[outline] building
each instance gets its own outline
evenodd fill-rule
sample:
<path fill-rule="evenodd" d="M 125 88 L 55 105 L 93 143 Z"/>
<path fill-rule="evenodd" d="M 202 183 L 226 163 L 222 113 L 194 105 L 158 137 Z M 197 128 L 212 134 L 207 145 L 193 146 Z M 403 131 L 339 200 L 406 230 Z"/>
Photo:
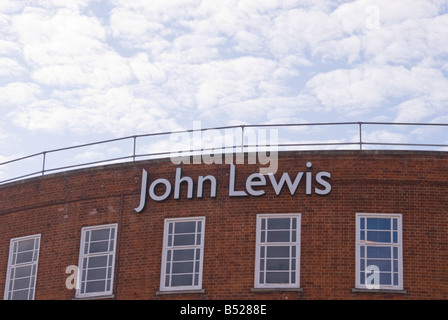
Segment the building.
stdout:
<path fill-rule="evenodd" d="M 433 151 L 285 151 L 278 154 L 278 169 L 276 175 L 260 175 L 260 164 L 174 164 L 168 159 L 145 160 L 62 172 L 0 185 L 0 291 L 5 299 L 134 299 L 157 300 L 187 299 L 191 300 L 342 299 L 448 299 L 448 153 Z"/>

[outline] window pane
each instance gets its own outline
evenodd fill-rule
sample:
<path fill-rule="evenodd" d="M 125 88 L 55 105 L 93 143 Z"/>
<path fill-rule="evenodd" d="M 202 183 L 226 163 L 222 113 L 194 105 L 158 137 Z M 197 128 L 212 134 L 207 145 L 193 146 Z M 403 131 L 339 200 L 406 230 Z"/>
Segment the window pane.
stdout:
<path fill-rule="evenodd" d="M 380 285 L 391 285 L 392 283 L 391 274 L 389 273 L 380 273 Z"/>
<path fill-rule="evenodd" d="M 192 284 L 193 275 L 173 275 L 172 277 L 171 286 L 191 286 Z"/>
<path fill-rule="evenodd" d="M 381 271 L 391 271 L 391 261 L 389 260 L 367 259 L 367 265 L 370 266 L 377 266 L 380 270 Z"/>
<path fill-rule="evenodd" d="M 28 300 L 28 289 L 24 290 L 22 290 L 13 292 L 12 295 L 12 299 L 15 300 Z"/>
<path fill-rule="evenodd" d="M 266 270 L 289 270 L 289 264 L 290 260 L 288 259 L 267 259 L 266 266 Z"/>
<path fill-rule="evenodd" d="M 169 282 L 170 278 L 168 275 L 165 277 L 165 287 L 169 287 L 170 286 Z"/>
<path fill-rule="evenodd" d="M 22 263 L 32 262 L 33 260 L 33 251 L 28 251 L 26 252 L 22 252 L 17 254 L 16 261 L 17 264 Z"/>
<path fill-rule="evenodd" d="M 271 218 L 269 219 L 268 220 L 268 228 L 269 230 L 280 229 L 290 229 L 290 218 Z"/>
<path fill-rule="evenodd" d="M 386 243 L 390 243 L 391 241 L 391 233 L 388 231 L 368 231 L 367 234 L 367 241 L 377 242 Z"/>
<path fill-rule="evenodd" d="M 289 272 L 266 272 L 266 283 L 271 284 L 285 284 L 289 283 Z"/>
<path fill-rule="evenodd" d="M 12 276 L 15 278 L 20 278 L 28 276 L 32 275 L 31 274 L 32 267 L 31 265 L 28 265 L 24 266 L 15 268 L 15 275 Z"/>
<path fill-rule="evenodd" d="M 177 263 L 173 263 L 172 269 L 172 273 L 174 274 L 181 273 L 192 273 L 193 271 L 193 267 L 194 263 L 192 262 L 175 262 Z"/>
<path fill-rule="evenodd" d="M 194 249 L 189 249 L 185 250 L 174 250 L 173 255 L 173 261 L 181 261 L 190 260 L 194 260 Z"/>
<path fill-rule="evenodd" d="M 106 268 L 99 268 L 97 269 L 92 269 L 88 271 L 87 280 L 95 280 L 106 279 Z"/>
<path fill-rule="evenodd" d="M 196 249 L 196 260 L 200 260 L 200 255 L 201 249 Z"/>
<path fill-rule="evenodd" d="M 382 230 L 391 230 L 391 222 L 389 218 L 368 218 L 367 221 L 367 229 Z"/>
<path fill-rule="evenodd" d="M 103 292 L 105 291 L 105 286 L 106 282 L 104 280 L 102 281 L 91 281 L 86 283 L 86 293 Z"/>
<path fill-rule="evenodd" d="M 268 231 L 267 241 L 270 242 L 289 242 L 290 240 L 290 232 L 288 231 Z"/>
<path fill-rule="evenodd" d="M 367 247 L 367 256 L 370 258 L 391 258 L 391 248 L 389 247 Z"/>
<path fill-rule="evenodd" d="M 398 285 L 398 273 L 394 273 L 393 275 L 394 283 L 392 284 L 397 285 Z"/>
<path fill-rule="evenodd" d="M 14 281 L 14 290 L 20 290 L 22 289 L 29 288 L 30 284 L 30 277 L 25 277 L 27 278 L 21 278 Z"/>
<path fill-rule="evenodd" d="M 196 221 L 191 221 L 193 222 L 179 222 L 175 223 L 175 232 L 176 234 L 183 233 L 195 233 L 196 229 Z"/>
<path fill-rule="evenodd" d="M 27 240 L 19 241 L 18 246 L 18 252 L 29 251 L 34 249 L 34 239 L 31 239 Z"/>
<path fill-rule="evenodd" d="M 194 245 L 195 243 L 195 234 L 188 234 L 184 235 L 175 235 L 174 238 L 174 246 L 179 246 Z"/>
<path fill-rule="evenodd" d="M 91 233 L 91 237 L 90 241 L 91 241 L 108 240 L 110 231 L 109 228 L 108 229 L 92 230 Z"/>
<path fill-rule="evenodd" d="M 195 279 L 194 285 L 197 286 L 199 283 L 199 275 L 197 272 L 194 277 Z"/>
<path fill-rule="evenodd" d="M 89 253 L 93 253 L 106 252 L 108 251 L 108 246 L 109 242 L 107 241 L 102 241 L 100 242 L 91 243 L 90 245 L 90 248 Z"/>
<path fill-rule="evenodd" d="M 267 257 L 273 258 L 276 257 L 289 257 L 290 246 L 268 246 L 267 249 Z"/>

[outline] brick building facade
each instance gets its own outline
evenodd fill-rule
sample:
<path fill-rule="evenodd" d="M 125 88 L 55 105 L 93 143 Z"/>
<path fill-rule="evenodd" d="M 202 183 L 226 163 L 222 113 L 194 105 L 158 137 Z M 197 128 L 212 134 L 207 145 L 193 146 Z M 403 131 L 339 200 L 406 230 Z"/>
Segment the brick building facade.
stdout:
<path fill-rule="evenodd" d="M 448 299 L 448 154 L 443 152 L 391 151 L 312 151 L 306 152 L 279 152 L 278 173 L 272 177 L 258 175 L 259 165 L 189 164 L 174 165 L 169 159 L 150 160 L 82 169 L 29 179 L 0 186 L 0 290 L 4 298 L 59 299 L 146 299 L 150 300 L 201 299 Z M 75 266 L 79 268 L 78 290 L 74 286 Z M 134 210 L 145 201 L 140 214 Z M 190 192 L 188 177 L 192 183 Z"/>

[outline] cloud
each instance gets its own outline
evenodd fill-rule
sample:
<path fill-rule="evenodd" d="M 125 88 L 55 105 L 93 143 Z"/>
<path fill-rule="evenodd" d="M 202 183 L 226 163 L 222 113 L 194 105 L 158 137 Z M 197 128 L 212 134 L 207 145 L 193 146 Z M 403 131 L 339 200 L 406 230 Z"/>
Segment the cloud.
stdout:
<path fill-rule="evenodd" d="M 5 78 L 19 77 L 20 76 L 25 73 L 25 68 L 19 64 L 16 60 L 9 58 L 0 58 L 0 77 Z"/>
<path fill-rule="evenodd" d="M 15 83 L 10 83 L 4 87 L 0 87 L 0 109 L 6 111 L 8 106 L 14 106 L 18 107 L 21 106 L 25 106 L 35 101 L 40 97 L 42 92 L 39 86 L 32 83 L 13 82 Z"/>
<path fill-rule="evenodd" d="M 17 31 L 17 36 L 23 48 L 23 56 L 30 69 L 33 80 L 40 84 L 62 88 L 74 88 L 87 86 L 92 87 L 104 87 L 125 84 L 131 77 L 131 71 L 126 59 L 119 55 L 106 44 L 106 30 L 96 18 L 80 14 L 73 10 L 63 9 L 58 10 L 54 13 L 40 8 L 31 8 L 27 7 L 22 14 L 15 17 L 12 24 Z"/>
<path fill-rule="evenodd" d="M 8 0 L 4 0 L 0 2 L 0 13 L 10 13 L 15 12 L 23 8 L 24 4 L 24 2 L 22 1 Z"/>
<path fill-rule="evenodd" d="M 445 32 L 448 20 L 443 1 L 399 0 L 393 2 L 381 0 L 335 1 L 275 1 L 153 0 L 74 1 L 46 0 L 21 2 L 7 1 L 0 4 L 0 54 L 0 73 L 4 80 L 0 84 L 2 108 L 18 127 L 28 131 L 73 132 L 77 134 L 99 132 L 118 135 L 180 127 L 189 127 L 194 119 L 202 119 L 205 126 L 238 122 L 255 123 L 302 120 L 345 118 L 368 116 L 402 120 L 421 120 L 446 114 L 446 55 L 448 51 Z"/>
<path fill-rule="evenodd" d="M 386 66 L 380 67 L 365 65 L 350 69 L 340 69 L 317 75 L 308 82 L 306 87 L 309 92 L 317 97 L 327 111 L 343 112 L 353 115 L 361 115 L 376 109 L 382 108 L 391 101 L 402 101 L 397 108 L 401 119 L 401 112 L 411 103 L 405 101 L 416 99 L 424 99 L 426 104 L 431 103 L 427 106 L 435 111 L 442 111 L 439 106 L 443 101 L 447 102 L 446 88 L 448 81 L 439 70 L 433 68 L 415 67 L 408 69 L 401 67 Z M 428 115 L 428 113 L 421 113 L 420 119 Z"/>

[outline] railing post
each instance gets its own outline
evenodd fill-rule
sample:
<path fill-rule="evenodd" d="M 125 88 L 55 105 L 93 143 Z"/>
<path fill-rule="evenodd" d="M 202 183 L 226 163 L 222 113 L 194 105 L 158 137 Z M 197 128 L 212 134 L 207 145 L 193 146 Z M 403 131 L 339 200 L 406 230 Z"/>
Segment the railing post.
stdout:
<path fill-rule="evenodd" d="M 46 155 L 46 153 L 48 152 L 42 152 L 43 157 L 42 168 L 42 175 L 46 174 L 45 173 L 45 169 Z"/>
<path fill-rule="evenodd" d="M 362 150 L 362 122 L 357 123 L 359 124 L 359 138 L 360 150 Z"/>
<path fill-rule="evenodd" d="M 244 154 L 244 125 L 241 125 L 242 132 L 241 139 L 242 137 L 241 146 L 241 153 Z"/>
<path fill-rule="evenodd" d="M 133 137 L 133 162 L 135 162 L 136 156 L 136 138 L 138 137 L 134 136 Z"/>

